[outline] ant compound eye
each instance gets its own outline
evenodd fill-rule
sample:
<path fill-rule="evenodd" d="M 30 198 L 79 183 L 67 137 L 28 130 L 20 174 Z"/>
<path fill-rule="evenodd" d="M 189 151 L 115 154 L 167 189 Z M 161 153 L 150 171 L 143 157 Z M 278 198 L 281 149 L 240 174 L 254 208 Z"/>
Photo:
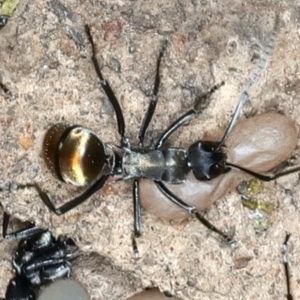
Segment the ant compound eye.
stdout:
<path fill-rule="evenodd" d="M 91 131 L 78 125 L 71 126 L 64 124 L 56 124 L 48 130 L 45 136 L 43 147 L 44 160 L 50 171 L 62 181 L 78 186 L 83 186 L 88 184 L 95 180 L 102 170 L 106 161 L 106 154 L 103 142 Z"/>

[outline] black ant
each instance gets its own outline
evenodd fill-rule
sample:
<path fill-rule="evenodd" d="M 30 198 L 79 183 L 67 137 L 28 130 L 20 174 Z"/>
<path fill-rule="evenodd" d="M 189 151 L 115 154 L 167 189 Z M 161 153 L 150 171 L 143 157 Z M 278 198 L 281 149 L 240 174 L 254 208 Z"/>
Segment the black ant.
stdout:
<path fill-rule="evenodd" d="M 70 262 L 78 256 L 78 248 L 72 239 L 66 236 L 60 236 L 56 239 L 49 230 L 39 228 L 32 224 L 28 227 L 22 229 L 11 233 L 7 233 L 10 216 L 4 212 L 3 221 L 3 238 L 10 240 L 20 239 L 17 249 L 13 257 L 12 263 L 14 269 L 15 275 L 10 281 L 6 291 L 5 298 L 0 300 L 35 300 L 39 291 L 41 286 L 63 277 L 70 276 L 72 267 Z"/>
<path fill-rule="evenodd" d="M 160 81 L 160 66 L 166 43 L 160 53 L 156 65 L 156 73 L 152 97 L 149 106 L 142 123 L 139 134 L 139 144 L 138 148 L 132 148 L 128 139 L 125 134 L 125 124 L 121 107 L 110 85 L 104 78 L 97 60 L 95 47 L 89 26 L 85 26 L 86 33 L 92 47 L 92 61 L 102 88 L 112 105 L 116 114 L 117 121 L 120 138 L 120 145 L 116 146 L 102 142 L 93 132 L 79 125 L 56 124 L 51 127 L 46 134 L 43 147 L 45 161 L 49 168 L 61 181 L 80 186 L 88 186 L 84 192 L 58 208 L 54 206 L 49 196 L 36 184 L 22 186 L 27 187 L 32 186 L 36 188 L 42 200 L 52 212 L 58 215 L 64 214 L 82 203 L 97 191 L 101 189 L 110 176 L 117 176 L 122 179 L 133 179 L 134 227 L 134 237 L 141 236 L 141 211 L 139 189 L 139 182 L 141 178 L 152 179 L 156 186 L 166 198 L 184 210 L 192 214 L 208 228 L 224 237 L 227 241 L 231 242 L 231 238 L 218 229 L 202 216 L 196 207 L 188 204 L 178 197 L 167 188 L 165 183 L 176 185 L 185 183 L 188 173 L 192 172 L 197 181 L 208 181 L 230 171 L 233 167 L 264 181 L 269 181 L 290 173 L 300 171 L 300 167 L 271 176 L 262 175 L 243 167 L 227 161 L 227 156 L 225 152 L 225 143 L 235 124 L 236 120 L 243 105 L 249 99 L 249 91 L 264 69 L 274 43 L 275 38 L 274 34 L 247 86 L 240 98 L 230 123 L 226 130 L 224 135 L 220 142 L 200 141 L 192 144 L 188 150 L 165 146 L 170 136 L 179 128 L 206 108 L 210 97 L 223 83 L 218 84 L 196 100 L 193 108 L 179 118 L 164 131 L 158 139 L 154 148 L 145 148 L 143 143 L 146 131 L 154 114 L 158 98 L 158 93 Z M 275 30 L 278 24 L 278 17 L 275 24 Z"/>

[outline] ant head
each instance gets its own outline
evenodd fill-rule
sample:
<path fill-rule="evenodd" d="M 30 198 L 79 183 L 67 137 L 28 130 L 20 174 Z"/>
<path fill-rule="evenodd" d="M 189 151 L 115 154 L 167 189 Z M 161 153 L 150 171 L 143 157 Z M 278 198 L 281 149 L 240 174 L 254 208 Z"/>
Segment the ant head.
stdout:
<path fill-rule="evenodd" d="M 225 164 L 227 157 L 223 149 L 219 147 L 220 143 L 218 142 L 202 141 L 198 141 L 190 146 L 188 150 L 188 159 L 192 170 L 195 177 L 199 180 L 210 180 L 230 170 Z"/>
<path fill-rule="evenodd" d="M 60 123 L 52 126 L 47 132 L 44 139 L 43 148 L 44 159 L 48 167 L 54 175 L 55 175 L 62 181 L 78 186 L 84 186 L 89 184 L 95 180 L 102 172 L 104 167 L 108 160 L 108 156 L 106 152 L 105 145 L 92 131 L 77 125 L 69 125 Z"/>

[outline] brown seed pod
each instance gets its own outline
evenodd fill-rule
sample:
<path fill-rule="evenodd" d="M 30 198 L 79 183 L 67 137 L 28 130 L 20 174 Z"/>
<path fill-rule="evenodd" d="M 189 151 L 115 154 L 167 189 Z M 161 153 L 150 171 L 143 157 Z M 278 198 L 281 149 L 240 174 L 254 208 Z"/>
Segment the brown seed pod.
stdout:
<path fill-rule="evenodd" d="M 259 173 L 269 171 L 290 157 L 297 144 L 297 132 L 296 127 L 293 121 L 282 115 L 271 113 L 267 113 L 239 122 L 235 127 L 229 137 L 226 144 L 226 150 L 228 157 L 228 161 L 235 164 Z M 238 170 L 232 170 L 210 181 L 200 181 L 195 178 L 191 172 L 188 175 L 187 180 L 184 184 L 176 185 L 166 184 L 167 187 L 177 196 L 189 204 L 195 206 L 198 210 L 202 211 L 235 187 L 240 180 L 250 176 Z M 141 203 L 146 210 L 162 218 L 172 220 L 181 220 L 187 218 L 189 214 L 169 201 L 157 188 L 153 181 L 144 178 L 140 183 L 140 189 Z"/>

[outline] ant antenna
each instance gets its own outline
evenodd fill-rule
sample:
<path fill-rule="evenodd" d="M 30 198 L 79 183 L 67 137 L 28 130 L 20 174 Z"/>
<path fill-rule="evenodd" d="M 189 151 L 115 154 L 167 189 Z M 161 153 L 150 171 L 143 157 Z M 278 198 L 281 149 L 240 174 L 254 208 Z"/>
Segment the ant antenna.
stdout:
<path fill-rule="evenodd" d="M 231 120 L 218 147 L 217 152 L 223 146 L 227 138 L 235 124 L 238 117 L 241 109 L 242 107 L 248 99 L 249 98 L 249 94 L 253 85 L 257 82 L 263 71 L 265 69 L 271 55 L 273 49 L 279 26 L 279 17 L 280 16 L 276 15 L 275 23 L 274 25 L 274 29 L 268 44 L 262 54 L 261 58 L 257 67 L 253 73 L 246 87 L 242 93 L 240 97 L 236 108 L 234 112 Z"/>
<path fill-rule="evenodd" d="M 293 297 L 291 293 L 290 286 L 290 280 L 288 264 L 287 252 L 288 248 L 288 241 L 291 235 L 292 234 L 288 233 L 287 232 L 285 240 L 282 246 L 283 261 L 285 272 L 287 284 L 287 300 L 293 300 Z"/>

